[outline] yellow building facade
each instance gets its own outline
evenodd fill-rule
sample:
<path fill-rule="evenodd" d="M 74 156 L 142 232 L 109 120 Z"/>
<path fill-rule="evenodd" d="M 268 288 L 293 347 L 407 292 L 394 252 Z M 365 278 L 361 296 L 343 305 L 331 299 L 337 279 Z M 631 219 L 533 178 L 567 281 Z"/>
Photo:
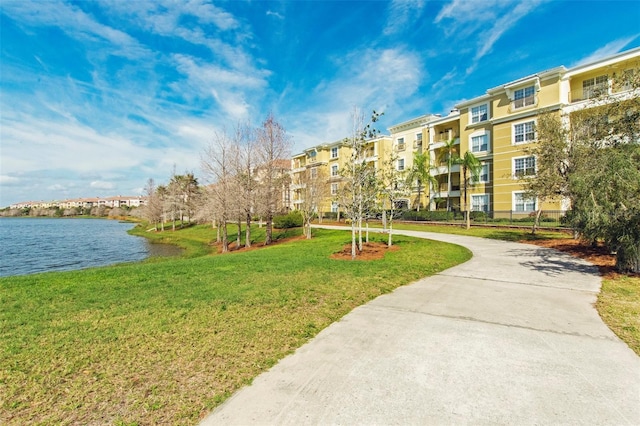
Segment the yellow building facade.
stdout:
<path fill-rule="evenodd" d="M 428 154 L 431 175 L 436 183 L 423 186 L 419 199 L 417 182 L 407 183 L 411 187 L 410 194 L 400 207 L 439 210 L 448 208 L 454 211 L 464 210 L 468 202 L 473 211 L 491 212 L 494 217 L 521 217 L 529 215 L 537 209 L 563 211 L 570 207 L 565 200 L 557 199 L 541 203 L 526 196 L 520 177 L 535 175 L 537 166 L 535 157 L 527 152 L 537 142 L 536 125 L 538 115 L 544 112 L 556 112 L 567 125 L 572 112 L 594 106 L 593 99 L 603 94 L 622 100 L 640 96 L 637 79 L 640 74 L 640 47 L 610 57 L 568 69 L 562 66 L 527 76 L 487 90 L 484 94 L 460 103 L 446 116 L 427 114 L 392 126 L 388 129 L 390 134 L 367 142 L 367 161 L 378 168 L 392 159 L 398 172 L 406 174 L 413 166 L 415 154 Z M 350 147 L 343 140 L 306 149 L 292 158 L 292 176 L 295 183 L 295 173 L 310 167 L 324 167 L 333 196 L 337 193 L 341 180 L 339 171 L 351 156 Z M 461 157 L 467 152 L 471 152 L 480 160 L 482 167 L 478 178 L 468 189 L 465 200 L 460 165 L 446 163 L 450 155 Z M 337 203 L 330 195 L 322 206 L 323 211 L 338 211 Z M 292 206 L 295 210 L 295 191 Z"/>

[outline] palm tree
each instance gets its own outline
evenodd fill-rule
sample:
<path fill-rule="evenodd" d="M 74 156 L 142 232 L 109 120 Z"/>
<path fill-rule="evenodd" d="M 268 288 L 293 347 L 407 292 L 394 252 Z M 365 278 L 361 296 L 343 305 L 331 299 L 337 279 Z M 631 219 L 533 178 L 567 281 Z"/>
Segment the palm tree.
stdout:
<path fill-rule="evenodd" d="M 426 185 L 428 189 L 433 185 L 437 185 L 437 179 L 430 174 L 431 160 L 429 152 L 424 153 L 414 152 L 413 165 L 408 172 L 406 180 L 406 184 L 411 188 L 413 187 L 413 183 L 417 182 L 417 190 L 418 194 L 417 199 L 417 211 L 420 210 L 421 199 L 423 185 Z"/>
<path fill-rule="evenodd" d="M 466 217 L 466 228 L 470 229 L 470 204 L 467 199 L 467 193 L 468 187 L 474 185 L 479 179 L 479 174 L 482 168 L 482 164 L 472 152 L 467 151 L 463 157 L 459 158 L 457 163 L 461 166 L 463 174 L 464 196 L 464 206 Z M 466 177 L 468 173 L 470 177 Z"/>
<path fill-rule="evenodd" d="M 451 179 L 452 167 L 456 164 L 458 164 L 459 155 L 455 147 L 456 141 L 457 139 L 453 138 L 448 141 L 444 142 L 444 146 L 440 149 L 440 153 L 437 160 L 441 163 L 446 162 L 447 171 L 448 175 L 447 190 L 447 211 L 451 210 L 450 200 L 451 184 Z"/>

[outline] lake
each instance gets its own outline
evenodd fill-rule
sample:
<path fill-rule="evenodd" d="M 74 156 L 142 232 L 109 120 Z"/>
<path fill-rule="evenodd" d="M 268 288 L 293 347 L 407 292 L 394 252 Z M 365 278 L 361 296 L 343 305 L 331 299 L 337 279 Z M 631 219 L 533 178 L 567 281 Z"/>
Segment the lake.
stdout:
<path fill-rule="evenodd" d="M 20 218 L 1 218 L 0 223 L 0 276 L 8 276 L 28 274 L 39 272 L 73 270 L 125 262 L 139 261 L 151 256 L 177 255 L 181 250 L 174 246 L 150 243 L 144 238 L 129 235 L 127 231 L 136 225 L 115 220 L 92 219 Z"/>

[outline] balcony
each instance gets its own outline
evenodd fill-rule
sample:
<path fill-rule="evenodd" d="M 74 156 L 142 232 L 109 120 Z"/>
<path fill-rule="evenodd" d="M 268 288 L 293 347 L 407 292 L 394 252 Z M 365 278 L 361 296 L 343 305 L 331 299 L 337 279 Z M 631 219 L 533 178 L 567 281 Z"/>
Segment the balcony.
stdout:
<path fill-rule="evenodd" d="M 436 143 L 443 143 L 448 142 L 452 139 L 456 139 L 458 144 L 459 142 L 459 135 L 456 134 L 456 132 L 450 131 L 444 131 L 446 132 L 435 133 L 433 142 Z"/>
<path fill-rule="evenodd" d="M 601 86 L 596 86 L 585 88 L 580 88 L 571 90 L 570 94 L 571 98 L 570 101 L 571 103 L 583 101 L 600 97 L 609 94 L 609 90 L 608 86 L 603 85 Z"/>
<path fill-rule="evenodd" d="M 439 175 L 448 174 L 449 172 L 446 163 L 444 164 L 440 164 L 436 166 L 438 167 L 432 167 L 431 171 L 432 175 L 436 176 Z M 456 164 L 451 167 L 451 172 L 452 174 L 456 173 L 460 173 L 460 165 Z"/>

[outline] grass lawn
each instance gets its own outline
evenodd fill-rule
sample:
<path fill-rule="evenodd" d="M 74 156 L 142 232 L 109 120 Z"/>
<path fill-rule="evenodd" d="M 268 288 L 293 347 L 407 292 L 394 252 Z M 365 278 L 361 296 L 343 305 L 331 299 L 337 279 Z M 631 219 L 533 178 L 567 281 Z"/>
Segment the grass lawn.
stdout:
<path fill-rule="evenodd" d="M 186 253 L 181 257 L 69 272 L 49 273 L 0 279 L 0 424 L 194 424 L 232 393 L 352 309 L 395 288 L 467 260 L 471 253 L 458 246 L 398 236 L 394 240 L 401 250 L 386 253 L 384 259 L 371 261 L 343 261 L 329 258 L 351 240 L 348 232 L 315 230 L 315 239 L 283 242 L 264 249 L 213 256 L 209 244 L 216 232 L 205 225 L 152 236 L 157 239 L 179 239 Z M 380 242 L 385 236 L 373 236 Z"/>

